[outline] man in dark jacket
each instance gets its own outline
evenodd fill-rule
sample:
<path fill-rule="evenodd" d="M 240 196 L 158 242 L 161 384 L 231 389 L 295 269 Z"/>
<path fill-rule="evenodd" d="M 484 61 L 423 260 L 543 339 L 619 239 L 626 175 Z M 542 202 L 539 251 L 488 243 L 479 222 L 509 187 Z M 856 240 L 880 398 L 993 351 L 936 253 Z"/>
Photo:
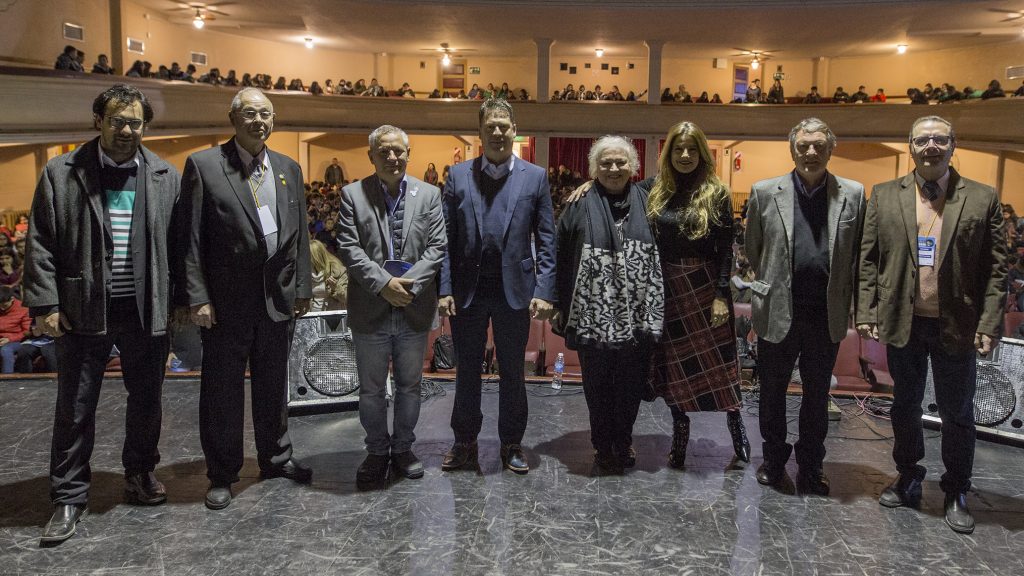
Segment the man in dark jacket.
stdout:
<path fill-rule="evenodd" d="M 86 508 L 90 479 L 89 457 L 94 443 L 95 413 L 106 362 L 114 344 L 120 351 L 124 382 L 129 394 L 122 461 L 125 468 L 125 492 L 131 501 L 152 506 L 166 501 L 165 489 L 152 473 L 160 458 L 157 448 L 161 423 L 161 391 L 168 348 L 168 318 L 171 301 L 171 263 L 178 261 L 172 242 L 172 221 L 180 185 L 178 171 L 141 145 L 142 134 L 154 113 L 145 95 L 134 87 L 121 84 L 104 91 L 93 103 L 94 124 L 100 136 L 71 152 L 48 161 L 39 181 L 32 205 L 25 265 L 25 302 L 42 333 L 57 338 L 58 384 L 50 467 L 51 497 L 56 509 L 42 536 L 42 543 L 58 543 L 70 537 Z"/>

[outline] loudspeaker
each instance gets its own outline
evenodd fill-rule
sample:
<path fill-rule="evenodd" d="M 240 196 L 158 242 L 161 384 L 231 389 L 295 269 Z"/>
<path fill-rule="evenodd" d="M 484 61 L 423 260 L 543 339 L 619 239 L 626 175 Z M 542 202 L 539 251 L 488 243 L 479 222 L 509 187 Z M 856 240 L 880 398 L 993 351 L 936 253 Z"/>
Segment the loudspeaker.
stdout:
<path fill-rule="evenodd" d="M 977 360 L 977 384 L 974 403 L 974 411 L 978 436 L 1012 441 L 1016 443 L 1024 442 L 1024 341 L 1004 337 L 993 352 L 991 361 L 981 359 Z M 923 406 L 924 414 L 922 418 L 926 426 L 941 424 L 934 398 L 934 385 L 930 362 Z"/>
<path fill-rule="evenodd" d="M 346 326 L 347 313 L 343 311 L 312 312 L 297 319 L 288 362 L 288 408 L 355 409 L 358 405 L 358 393 L 359 385 L 354 348 L 351 335 Z"/>

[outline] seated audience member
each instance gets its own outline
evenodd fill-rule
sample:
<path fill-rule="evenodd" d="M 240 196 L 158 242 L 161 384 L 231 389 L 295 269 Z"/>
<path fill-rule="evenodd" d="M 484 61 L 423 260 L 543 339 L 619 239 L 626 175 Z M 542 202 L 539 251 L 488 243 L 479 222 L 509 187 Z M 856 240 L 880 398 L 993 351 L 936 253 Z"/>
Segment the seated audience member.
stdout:
<path fill-rule="evenodd" d="M 396 96 L 412 98 L 415 98 L 415 94 L 408 83 L 403 83 L 400 89 L 397 91 Z"/>
<path fill-rule="evenodd" d="M 331 253 L 323 243 L 313 239 L 310 243 L 313 296 L 310 306 L 310 312 L 317 312 L 331 310 L 342 310 L 347 308 L 348 273 L 341 261 Z"/>
<path fill-rule="evenodd" d="M 92 69 L 92 73 L 97 74 L 107 74 L 109 75 L 114 73 L 113 69 L 109 64 L 108 56 L 104 54 L 100 54 L 97 62 L 93 65 Z"/>
<path fill-rule="evenodd" d="M 561 94 L 561 100 L 571 101 L 577 99 L 577 94 L 572 84 L 568 84 L 565 89 Z"/>
<path fill-rule="evenodd" d="M 843 90 L 842 86 L 839 86 L 834 93 L 832 100 L 833 103 L 846 103 L 850 101 L 850 95 Z"/>
<path fill-rule="evenodd" d="M 178 62 L 172 62 L 171 68 L 168 73 L 170 80 L 184 80 L 185 72 L 181 70 L 180 66 Z"/>
<path fill-rule="evenodd" d="M 584 84 L 580 84 L 577 90 L 577 95 L 576 100 L 587 100 L 587 91 Z"/>
<path fill-rule="evenodd" d="M 1002 88 L 998 80 L 993 79 L 989 84 L 987 89 L 982 93 L 981 98 L 986 100 L 993 98 L 1001 98 L 1005 97 L 1005 93 Z"/>
<path fill-rule="evenodd" d="M 376 78 L 372 78 L 370 84 L 361 94 L 362 96 L 377 97 L 381 97 L 386 95 L 384 87 L 379 84 Z"/>
<path fill-rule="evenodd" d="M 14 291 L 16 296 L 20 297 L 21 288 L 20 284 L 23 270 L 20 264 L 20 259 L 12 246 L 0 250 L 0 286 L 6 286 L 11 287 Z M 0 234 L 1 238 L 9 238 L 4 234 Z"/>
<path fill-rule="evenodd" d="M 143 72 L 141 77 L 146 78 L 150 78 L 154 76 L 152 69 L 152 63 L 148 61 L 143 61 Z"/>
<path fill-rule="evenodd" d="M 204 83 L 216 86 L 222 84 L 222 79 L 220 75 L 219 68 L 214 67 L 209 70 L 209 72 L 200 76 L 198 80 L 199 83 Z"/>
<path fill-rule="evenodd" d="M 605 95 L 601 87 L 598 83 L 593 90 L 594 100 L 603 100 Z"/>
<path fill-rule="evenodd" d="M 15 240 L 24 239 L 27 235 L 29 224 L 28 216 L 25 214 L 19 215 L 15 227 Z M 23 251 L 20 251 L 23 258 L 24 254 Z"/>
<path fill-rule="evenodd" d="M 1014 97 L 1024 97 L 1024 81 L 1022 81 L 1022 84 L 1013 94 Z"/>
<path fill-rule="evenodd" d="M 921 91 L 925 98 L 929 100 L 933 100 L 937 99 L 936 91 L 931 83 L 926 83 L 924 87 Z"/>
<path fill-rule="evenodd" d="M 759 103 L 762 92 L 759 79 L 754 79 L 748 86 L 746 93 L 746 103 Z"/>
<path fill-rule="evenodd" d="M 676 101 L 672 93 L 670 88 L 666 87 L 663 91 L 660 98 L 661 102 L 671 102 Z"/>
<path fill-rule="evenodd" d="M 77 50 L 74 46 L 67 45 L 62 53 L 58 57 L 53 68 L 57 70 L 76 71 L 83 71 L 77 61 Z"/>
<path fill-rule="evenodd" d="M 699 103 L 710 103 L 709 95 L 706 91 L 702 91 L 701 95 L 698 98 L 696 102 Z"/>
<path fill-rule="evenodd" d="M 355 95 L 363 95 L 361 94 L 368 89 L 365 83 L 364 79 L 360 78 L 354 83 L 353 88 Z"/>
<path fill-rule="evenodd" d="M 812 86 L 810 91 L 805 97 L 803 103 L 806 104 L 817 104 L 821 103 L 822 99 L 818 91 L 817 86 Z"/>
<path fill-rule="evenodd" d="M 686 89 L 684 84 L 680 84 L 677 91 L 673 94 L 675 101 L 688 103 L 692 102 L 692 97 Z"/>
<path fill-rule="evenodd" d="M 14 372 L 24 374 L 33 373 L 36 358 L 43 358 L 43 372 L 57 372 L 57 362 L 55 341 L 52 337 L 44 335 L 35 336 L 37 330 L 33 321 L 30 335 L 21 342 L 15 352 L 14 367 Z"/>
<path fill-rule="evenodd" d="M 618 85 L 613 85 L 612 90 L 605 95 L 604 99 L 612 101 L 623 101 L 624 97 L 620 91 Z"/>
<path fill-rule="evenodd" d="M 456 96 L 457 99 L 469 99 L 469 97 L 465 91 L 466 90 L 460 89 L 457 95 Z"/>
<path fill-rule="evenodd" d="M 323 92 L 328 95 L 334 95 L 335 91 L 331 78 L 330 80 L 329 78 L 325 80 L 323 87 Z"/>
<path fill-rule="evenodd" d="M 442 98 L 442 96 L 439 90 L 435 89 L 428 95 L 428 99 L 438 99 Z"/>
<path fill-rule="evenodd" d="M 137 78 L 142 77 L 143 71 L 143 62 L 140 60 L 135 60 L 132 65 L 125 75 L 129 77 Z"/>
<path fill-rule="evenodd" d="M 914 88 L 909 88 L 907 91 L 907 95 L 910 100 L 910 104 L 921 105 L 927 105 L 929 102 L 927 97 L 921 90 Z"/>
<path fill-rule="evenodd" d="M 191 83 L 195 83 L 197 70 L 194 64 L 189 64 L 186 68 L 185 73 L 182 80 Z"/>
<path fill-rule="evenodd" d="M 163 65 L 160 65 L 156 74 L 155 78 L 162 80 L 170 80 L 170 72 L 167 66 Z"/>
<path fill-rule="evenodd" d="M 862 85 L 858 87 L 858 91 L 853 94 L 850 99 L 851 102 L 856 103 L 866 102 L 870 101 L 870 97 L 865 91 L 865 86 Z"/>
<path fill-rule="evenodd" d="M 784 90 L 780 80 L 776 79 L 773 83 L 772 87 L 769 89 L 767 97 L 767 102 L 771 104 L 785 104 Z"/>
<path fill-rule="evenodd" d="M 313 95 L 324 95 L 324 90 L 317 81 L 313 81 L 309 88 L 309 93 Z"/>
<path fill-rule="evenodd" d="M 273 87 L 274 90 L 284 90 L 288 89 L 286 82 L 285 76 L 279 76 Z"/>
<path fill-rule="evenodd" d="M 498 91 L 496 98 L 501 98 L 507 100 L 514 99 L 512 92 L 507 82 L 504 82 Z"/>
<path fill-rule="evenodd" d="M 471 88 L 467 95 L 468 99 L 477 99 L 481 98 L 481 91 L 478 84 L 474 83 Z"/>
<path fill-rule="evenodd" d="M 529 93 L 524 89 L 520 89 L 518 92 L 518 100 L 523 101 L 527 101 L 531 98 L 529 98 Z"/>
<path fill-rule="evenodd" d="M 942 103 L 954 102 L 963 98 L 963 94 L 952 85 L 944 82 L 938 91 L 937 102 Z"/>
<path fill-rule="evenodd" d="M 252 77 L 249 73 L 244 73 L 240 83 L 241 87 L 252 87 L 254 86 L 253 82 Z"/>
<path fill-rule="evenodd" d="M 871 97 L 871 102 L 878 102 L 882 103 L 886 102 L 886 95 L 883 88 L 879 88 L 876 92 L 876 94 Z"/>
<path fill-rule="evenodd" d="M 1024 311 L 1024 257 L 1015 254 L 1011 254 L 1008 259 L 1007 263 L 1009 268 L 1007 279 L 1007 288 L 1008 294 L 1015 305 L 1017 311 Z"/>
<path fill-rule="evenodd" d="M 970 86 L 965 86 L 963 91 L 963 95 L 962 99 L 978 99 L 983 95 L 983 91 L 977 90 Z"/>
<path fill-rule="evenodd" d="M 28 309 L 22 306 L 21 302 L 15 298 L 14 291 L 10 286 L 0 286 L 0 360 L 0 373 L 10 374 L 14 372 L 15 353 L 28 332 L 31 324 L 31 320 Z"/>
<path fill-rule="evenodd" d="M 314 235 L 314 239 L 325 245 L 330 253 L 335 253 L 337 249 L 337 233 L 336 229 L 337 220 L 328 215 L 322 218 L 323 228 Z"/>
<path fill-rule="evenodd" d="M 232 69 L 228 72 L 227 76 L 222 78 L 222 85 L 230 87 L 239 87 L 239 81 L 236 74 L 236 71 Z"/>
<path fill-rule="evenodd" d="M 483 99 L 489 99 L 494 98 L 496 94 L 496 90 L 493 83 L 489 83 L 483 93 Z"/>
<path fill-rule="evenodd" d="M 734 303 L 751 303 L 751 287 L 754 281 L 754 276 L 749 263 L 745 258 L 737 258 L 736 269 L 730 281 L 730 289 Z"/>
<path fill-rule="evenodd" d="M 719 104 L 723 103 L 722 99 L 718 93 L 714 93 L 710 102 L 713 103 Z"/>

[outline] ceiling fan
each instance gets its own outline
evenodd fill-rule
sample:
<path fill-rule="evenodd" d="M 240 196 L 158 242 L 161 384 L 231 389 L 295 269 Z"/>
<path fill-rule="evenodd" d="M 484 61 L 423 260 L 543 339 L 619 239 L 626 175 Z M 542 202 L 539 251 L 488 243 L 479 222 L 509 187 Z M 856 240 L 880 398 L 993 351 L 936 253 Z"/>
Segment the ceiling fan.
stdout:
<path fill-rule="evenodd" d="M 420 51 L 437 52 L 442 54 L 441 62 L 443 66 L 448 66 L 451 62 L 452 55 L 456 53 L 469 52 L 477 51 L 475 49 L 467 48 L 452 48 L 448 42 L 441 42 L 438 48 L 421 48 Z"/>
<path fill-rule="evenodd" d="M 750 50 L 742 48 L 733 48 L 740 52 L 737 54 L 730 55 L 730 57 L 751 57 L 751 68 L 756 69 L 765 61 L 771 58 L 774 53 L 778 52 L 778 50 Z"/>
<path fill-rule="evenodd" d="M 1018 10 L 1012 10 L 993 8 L 989 8 L 988 11 L 1002 14 L 1007 17 L 999 22 L 1012 22 L 1024 19 L 1024 11 Z"/>
<path fill-rule="evenodd" d="M 200 2 L 176 2 L 177 6 L 169 11 L 176 12 L 194 13 L 194 16 L 190 19 L 193 26 L 198 29 L 202 29 L 207 22 L 211 22 L 217 19 L 217 16 L 228 16 L 227 13 L 221 10 L 221 6 L 237 4 L 234 2 L 222 2 L 208 4 Z"/>

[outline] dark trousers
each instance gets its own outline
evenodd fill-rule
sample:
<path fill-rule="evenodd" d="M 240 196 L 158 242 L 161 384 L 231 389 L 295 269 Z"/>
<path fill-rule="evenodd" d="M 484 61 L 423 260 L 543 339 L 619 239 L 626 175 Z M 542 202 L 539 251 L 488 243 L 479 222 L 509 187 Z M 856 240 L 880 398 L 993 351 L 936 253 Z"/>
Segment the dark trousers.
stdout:
<path fill-rule="evenodd" d="M 821 467 L 826 453 L 824 442 L 828 429 L 828 402 L 831 379 L 840 343 L 833 343 L 829 334 L 827 310 L 808 310 L 796 313 L 789 331 L 785 338 L 777 344 L 758 338 L 758 366 L 761 390 L 759 420 L 765 462 L 771 466 L 784 466 L 794 448 L 787 440 L 786 394 L 798 357 L 802 389 L 802 398 L 799 416 L 799 438 L 795 446 L 797 462 L 801 468 L 810 471 Z"/>
<path fill-rule="evenodd" d="M 291 458 L 292 448 L 288 432 L 287 395 L 287 363 L 294 326 L 294 320 L 273 322 L 259 306 L 247 314 L 218 315 L 216 325 L 201 331 L 204 352 L 200 396 L 200 437 L 207 464 L 207 475 L 214 484 L 225 485 L 238 481 L 238 474 L 243 464 L 244 382 L 247 363 L 250 371 L 251 407 L 258 463 L 261 469 L 269 469 L 283 464 Z"/>
<path fill-rule="evenodd" d="M 607 452 L 613 449 L 622 455 L 632 444 L 632 433 L 650 364 L 649 350 L 645 347 L 630 346 L 625 348 L 612 350 L 581 345 L 579 351 L 582 373 L 582 383 L 589 414 L 592 444 L 598 452 Z"/>
<path fill-rule="evenodd" d="M 34 372 L 34 363 L 36 358 L 42 356 L 45 366 L 45 371 L 50 372 L 56 372 L 58 368 L 55 343 L 52 342 L 39 346 L 27 343 L 21 343 L 15 354 L 14 366 L 15 372 L 22 373 L 30 373 Z"/>
<path fill-rule="evenodd" d="M 456 442 L 474 442 L 480 432 L 483 418 L 480 406 L 481 396 L 481 371 L 487 339 L 487 325 L 492 322 L 495 351 L 500 369 L 499 382 L 499 438 L 502 444 L 520 444 L 524 435 L 528 416 L 528 406 L 525 388 L 524 359 L 530 326 L 529 309 L 515 310 L 508 305 L 501 282 L 482 280 L 468 308 L 457 310 L 457 314 L 451 320 L 453 339 L 457 356 L 456 393 L 451 421 Z"/>
<path fill-rule="evenodd" d="M 894 398 L 890 414 L 894 436 L 893 457 L 899 473 L 924 479 L 926 469 L 918 463 L 925 455 L 921 417 L 929 357 L 932 367 L 935 398 L 941 420 L 941 452 L 945 471 L 939 484 L 946 493 L 959 493 L 970 489 L 976 436 L 973 406 L 976 384 L 976 361 L 974 353 L 950 355 L 943 350 L 940 340 L 941 328 L 939 319 L 914 316 L 912 323 L 910 338 L 905 347 L 887 346 L 888 366 L 894 382 Z"/>
<path fill-rule="evenodd" d="M 112 299 L 108 309 L 107 335 L 85 336 L 69 332 L 56 340 L 58 383 L 50 462 L 51 499 L 56 504 L 86 504 L 91 480 L 90 460 L 94 445 L 95 431 L 95 415 L 105 368 L 113 345 L 118 346 L 124 383 L 128 393 L 125 424 L 126 430 L 121 460 L 127 475 L 153 471 L 160 458 L 158 447 L 161 425 L 161 395 L 169 344 L 168 336 L 150 336 L 141 324 L 134 297 Z"/>

